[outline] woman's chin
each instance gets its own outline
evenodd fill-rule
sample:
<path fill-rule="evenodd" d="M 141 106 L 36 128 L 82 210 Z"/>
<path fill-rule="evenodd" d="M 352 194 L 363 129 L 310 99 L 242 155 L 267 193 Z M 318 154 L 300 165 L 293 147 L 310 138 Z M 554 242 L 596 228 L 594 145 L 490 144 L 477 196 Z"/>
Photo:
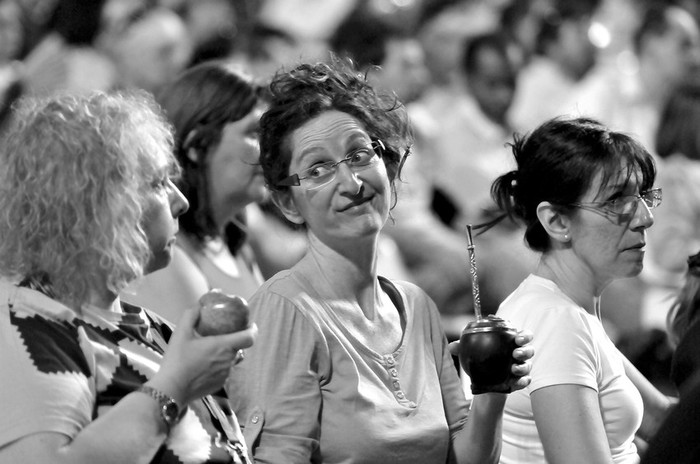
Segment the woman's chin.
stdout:
<path fill-rule="evenodd" d="M 164 268 L 168 266 L 172 260 L 173 256 L 173 252 L 174 242 L 168 243 L 164 249 L 157 253 L 152 254 L 147 264 L 144 268 L 144 274 L 148 274 L 159 270 Z"/>

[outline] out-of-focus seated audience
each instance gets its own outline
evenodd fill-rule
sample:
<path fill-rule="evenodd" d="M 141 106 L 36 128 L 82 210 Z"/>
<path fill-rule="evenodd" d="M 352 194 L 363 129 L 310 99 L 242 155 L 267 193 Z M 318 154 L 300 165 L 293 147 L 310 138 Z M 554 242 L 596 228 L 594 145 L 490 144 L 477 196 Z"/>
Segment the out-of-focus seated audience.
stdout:
<path fill-rule="evenodd" d="M 646 327 L 663 329 L 665 325 L 665 316 L 683 284 L 687 257 L 700 248 L 700 151 L 700 85 L 696 82 L 689 82 L 674 91 L 661 113 L 655 146 L 658 159 L 658 182 L 664 189 L 665 204 L 656 212 L 656 226 L 649 231 L 647 245 L 648 252 L 645 270 L 642 274 L 646 288 L 642 314 L 642 324 Z"/>
<path fill-rule="evenodd" d="M 499 20 L 497 29 L 506 37 L 509 55 L 516 68 L 520 69 L 529 64 L 536 51 L 538 35 L 544 15 L 544 11 L 549 8 L 550 0 L 518 0 L 507 2 L 500 11 Z"/>
<path fill-rule="evenodd" d="M 442 123 L 451 119 L 453 112 L 466 91 L 461 63 L 464 42 L 470 37 L 494 30 L 498 27 L 498 14 L 495 8 L 486 2 L 462 1 L 453 2 L 435 2 L 433 8 L 426 8 L 416 27 L 415 35 L 423 48 L 426 66 L 430 74 L 429 84 L 418 100 L 411 105 L 412 119 L 421 118 L 421 132 L 429 132 L 431 126 L 438 128 Z M 420 136 L 427 137 L 428 133 Z"/>
<path fill-rule="evenodd" d="M 98 90 L 125 89 L 141 89 L 155 94 L 162 85 L 170 80 L 189 64 L 192 53 L 192 42 L 184 21 L 174 10 L 146 0 L 61 0 L 56 2 L 45 2 L 42 15 L 19 1 L 21 16 L 25 24 L 33 18 L 47 16 L 41 22 L 25 28 L 24 42 L 33 44 L 19 58 L 20 79 L 24 93 L 31 95 L 45 95 L 57 92 L 83 93 Z M 3 0 L 4 3 L 12 3 L 17 0 Z"/>
<path fill-rule="evenodd" d="M 421 97 L 422 102 L 431 97 L 433 93 L 447 99 L 441 103 L 449 102 L 449 96 L 455 99 L 463 87 L 458 69 L 459 57 L 462 42 L 471 34 L 475 34 L 474 29 L 467 25 L 468 15 L 463 10 L 466 2 L 456 2 L 449 6 L 445 6 L 439 10 L 427 12 L 418 25 L 416 32 L 416 36 L 424 51 L 426 66 L 430 74 L 430 86 Z M 441 110 L 449 112 L 449 108 L 441 104 Z"/>
<path fill-rule="evenodd" d="M 517 72 L 509 56 L 505 37 L 496 31 L 471 37 L 462 43 L 460 64 L 465 78 L 465 97 L 455 102 L 451 118 L 441 124 L 434 142 L 435 157 L 440 167 L 434 170 L 434 187 L 440 190 L 454 209 L 454 215 L 445 210 L 440 216 L 449 224 L 465 224 L 469 221 L 479 222 L 484 210 L 493 208 L 494 204 L 490 196 L 490 185 L 496 177 L 513 168 L 513 161 L 506 147 L 513 133 L 508 114 L 516 88 Z"/>
<path fill-rule="evenodd" d="M 183 73 L 159 92 L 157 99 L 175 128 L 175 155 L 184 172 L 176 183 L 190 203 L 190 209 L 181 216 L 177 241 L 173 248 L 173 261 L 171 265 L 138 281 L 123 293 L 124 300 L 150 308 L 169 320 L 177 321 L 185 310 L 196 305 L 201 295 L 213 288 L 248 299 L 263 281 L 255 256 L 248 242 L 246 209 L 265 198 L 266 191 L 259 162 L 258 120 L 265 106 L 264 90 L 251 76 L 223 61 L 210 61 L 194 66 Z"/>
<path fill-rule="evenodd" d="M 107 90 L 112 86 L 114 69 L 108 58 L 95 48 L 95 40 L 101 31 L 103 20 L 103 10 L 108 0 L 92 0 L 84 2 L 79 0 L 61 0 L 56 3 L 46 24 L 43 35 L 36 37 L 37 42 L 22 60 L 24 71 L 23 78 L 27 93 L 33 95 L 44 95 L 59 91 L 79 93 L 95 90 Z"/>
<path fill-rule="evenodd" d="M 243 9 L 250 7 L 244 2 L 235 2 L 228 0 L 179 0 L 178 4 L 171 7 L 184 21 L 191 43 L 192 51 L 188 68 L 204 61 L 229 58 L 234 52 L 236 43 L 245 41 L 248 31 L 245 21 L 249 18 Z"/>
<path fill-rule="evenodd" d="M 285 31 L 265 24 L 257 20 L 251 27 L 250 32 L 244 44 L 236 48 L 233 56 L 233 60 L 250 69 L 256 76 L 268 78 L 280 69 L 297 61 L 302 55 L 299 42 L 296 38 Z"/>
<path fill-rule="evenodd" d="M 102 18 L 103 24 L 96 40 L 96 48 L 109 59 L 114 71 L 112 88 L 139 88 L 157 94 L 163 85 L 169 82 L 185 69 L 190 62 L 192 51 L 192 43 L 186 26 L 182 18 L 172 10 L 162 6 L 152 5 L 144 0 L 106 0 Z"/>
<path fill-rule="evenodd" d="M 516 94 L 510 111 L 511 120 L 516 130 L 523 133 L 529 131 L 549 118 L 562 114 L 564 106 L 574 89 L 584 80 L 596 63 L 599 49 L 590 41 L 589 32 L 593 17 L 602 0 L 583 0 L 579 1 L 553 0 L 539 22 L 535 53 L 519 73 Z"/>
<path fill-rule="evenodd" d="M 196 308 L 185 313 L 175 329 L 155 313 L 120 301 L 118 294 L 130 281 L 170 263 L 179 218 L 189 203 L 171 181 L 180 172 L 172 151 L 172 129 L 148 93 L 93 94 L 22 100 L 12 118 L 12 125 L 0 149 L 0 255 L 0 392 L 0 410 L 0 463 L 94 463 L 98 462 L 163 463 L 248 463 L 244 441 L 222 389 L 239 349 L 251 346 L 256 328 L 231 334 L 203 337 L 194 333 L 199 313 Z"/>
<path fill-rule="evenodd" d="M 505 37 L 497 31 L 470 37 L 463 45 L 461 65 L 466 81 L 465 99 L 457 100 L 452 118 L 442 123 L 434 140 L 436 169 L 433 177 L 434 187 L 439 194 L 434 198 L 433 207 L 444 221 L 456 230 L 463 229 L 467 223 L 479 224 L 494 218 L 496 207 L 490 195 L 490 187 L 495 178 L 514 168 L 514 161 L 506 145 L 512 139 L 513 131 L 508 118 L 508 112 L 516 90 L 517 70 L 511 61 Z M 494 312 L 500 303 L 532 269 L 536 262 L 536 255 L 525 247 L 519 227 L 509 221 L 504 221 L 485 235 L 477 239 L 479 261 L 481 300 L 485 312 Z"/>
<path fill-rule="evenodd" d="M 605 63 L 594 70 L 591 75 L 568 99 L 566 111 L 597 118 L 612 128 L 634 134 L 654 155 L 655 139 L 661 114 L 673 90 L 687 78 L 690 73 L 697 69 L 700 57 L 700 34 L 696 21 L 687 11 L 668 2 L 638 2 L 636 11 L 639 18 L 631 36 L 632 52 L 619 59 Z"/>

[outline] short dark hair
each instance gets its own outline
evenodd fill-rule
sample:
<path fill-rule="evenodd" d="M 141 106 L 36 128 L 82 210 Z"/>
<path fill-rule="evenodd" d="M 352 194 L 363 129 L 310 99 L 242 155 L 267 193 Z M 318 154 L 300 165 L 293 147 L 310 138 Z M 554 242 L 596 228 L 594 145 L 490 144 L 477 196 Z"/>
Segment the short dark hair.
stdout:
<path fill-rule="evenodd" d="M 541 19 L 540 26 L 536 42 L 537 42 L 536 48 L 538 53 L 544 54 L 547 46 L 553 42 L 558 40 L 562 24 L 571 21 L 578 21 L 584 18 L 591 16 L 601 4 L 601 0 L 555 0 L 551 8 L 545 11 Z"/>
<path fill-rule="evenodd" d="M 642 191 L 652 188 L 656 175 L 656 168 L 652 157 L 642 144 L 627 134 L 610 130 L 596 120 L 582 117 L 569 119 L 560 117 L 546 121 L 527 136 L 515 135 L 511 148 L 518 168 L 497 178 L 492 185 L 491 192 L 493 199 L 508 217 L 521 221 L 526 225 L 525 239 L 529 247 L 536 251 L 547 251 L 550 246 L 549 237 L 537 218 L 537 207 L 543 200 L 563 208 L 581 199 L 598 173 L 602 173 L 604 185 L 619 172 L 621 161 L 626 167 L 627 180 L 640 175 L 640 187 Z"/>
<path fill-rule="evenodd" d="M 478 56 L 481 51 L 485 49 L 490 49 L 494 51 L 504 58 L 504 60 L 510 62 L 507 49 L 508 43 L 504 35 L 498 32 L 488 32 L 466 39 L 461 62 L 462 68 L 467 76 L 474 74 L 478 67 Z"/>
<path fill-rule="evenodd" d="M 380 66 L 386 58 L 388 42 L 393 39 L 399 39 L 408 38 L 408 33 L 394 24 L 375 15 L 364 11 L 367 9 L 363 7 L 358 9 L 346 17 L 344 21 L 338 26 L 329 40 L 329 47 L 336 55 L 352 59 L 359 69 L 363 70 L 373 66 Z"/>

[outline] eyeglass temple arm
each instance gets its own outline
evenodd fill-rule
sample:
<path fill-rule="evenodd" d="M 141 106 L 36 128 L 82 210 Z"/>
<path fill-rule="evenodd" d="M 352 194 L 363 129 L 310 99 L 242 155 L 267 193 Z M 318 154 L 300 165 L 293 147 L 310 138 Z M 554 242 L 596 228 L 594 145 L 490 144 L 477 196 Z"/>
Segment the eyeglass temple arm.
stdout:
<path fill-rule="evenodd" d="M 300 184 L 300 180 L 298 174 L 293 174 L 287 177 L 288 178 L 283 179 L 276 184 L 279 187 L 284 187 L 299 186 Z"/>
<path fill-rule="evenodd" d="M 373 139 L 372 142 L 372 148 L 376 150 L 379 149 L 381 155 L 387 149 L 381 139 Z"/>

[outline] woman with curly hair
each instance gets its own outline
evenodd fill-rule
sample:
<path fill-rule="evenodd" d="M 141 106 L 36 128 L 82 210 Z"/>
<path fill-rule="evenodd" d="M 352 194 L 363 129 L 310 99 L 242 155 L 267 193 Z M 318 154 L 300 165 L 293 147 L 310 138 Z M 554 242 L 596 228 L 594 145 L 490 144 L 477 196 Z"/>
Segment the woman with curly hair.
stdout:
<path fill-rule="evenodd" d="M 238 350 L 251 344 L 255 330 L 203 338 L 194 332 L 198 311 L 185 312 L 176 331 L 152 313 L 120 301 L 118 294 L 129 282 L 170 263 L 179 217 L 189 205 L 172 181 L 180 171 L 172 152 L 171 128 L 147 94 L 95 94 L 83 96 L 60 96 L 23 100 L 13 115 L 13 124 L 0 152 L 0 271 L 4 279 L 0 285 L 0 406 L 4 416 L 0 426 L 0 462 L 94 463 L 99 462 L 141 462 L 164 463 L 246 462 L 243 442 L 232 433 L 229 441 L 222 440 L 226 429 L 235 431 L 235 418 L 210 395 L 221 390 Z"/>
<path fill-rule="evenodd" d="M 289 270 L 281 271 L 265 283 L 251 299 L 251 315 L 260 328 L 261 349 L 251 349 L 228 386 L 237 393 L 231 403 L 244 424 L 244 436 L 253 447 L 254 460 L 261 463 L 368 462 L 432 463 L 447 462 L 497 462 L 500 448 L 500 421 L 506 394 L 490 392 L 475 396 L 470 409 L 463 393 L 435 304 L 419 287 L 404 281 L 393 281 L 377 274 L 377 251 L 380 234 L 395 200 L 394 182 L 398 177 L 406 148 L 410 143 L 410 131 L 404 107 L 394 98 L 374 91 L 364 76 L 341 60 L 328 64 L 303 64 L 272 79 L 272 102 L 261 118 L 261 165 L 274 202 L 288 220 L 305 228 L 310 247 L 302 259 Z M 509 384 L 513 389 L 523 388 L 528 382 L 530 348 L 519 346 L 513 354 L 524 363 L 515 365 Z M 521 346 L 531 338 L 523 333 L 516 339 Z"/>

